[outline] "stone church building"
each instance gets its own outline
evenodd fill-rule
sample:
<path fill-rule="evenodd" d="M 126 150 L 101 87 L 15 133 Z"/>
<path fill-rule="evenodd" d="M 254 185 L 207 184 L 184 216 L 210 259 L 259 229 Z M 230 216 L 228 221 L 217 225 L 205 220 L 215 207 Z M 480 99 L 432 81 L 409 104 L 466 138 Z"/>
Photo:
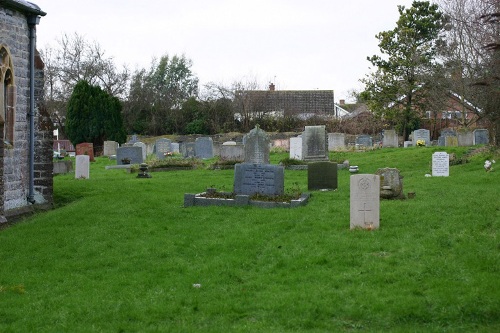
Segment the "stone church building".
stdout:
<path fill-rule="evenodd" d="M 53 181 L 52 177 L 53 167 L 53 156 L 52 143 L 53 139 L 52 124 L 43 102 L 43 71 L 44 65 L 36 49 L 36 29 L 41 17 L 46 14 L 35 4 L 22 0 L 0 0 L 0 134 L 2 138 L 0 142 L 0 222 L 5 222 L 17 215 L 52 206 Z"/>

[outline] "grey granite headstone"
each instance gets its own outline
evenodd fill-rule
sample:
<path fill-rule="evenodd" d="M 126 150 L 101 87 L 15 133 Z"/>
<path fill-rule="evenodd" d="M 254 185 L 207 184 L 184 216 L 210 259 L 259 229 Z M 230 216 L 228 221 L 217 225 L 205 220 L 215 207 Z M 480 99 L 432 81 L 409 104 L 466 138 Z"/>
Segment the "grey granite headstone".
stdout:
<path fill-rule="evenodd" d="M 118 142 L 112 141 L 104 141 L 103 154 L 105 156 L 107 156 L 116 155 L 116 151 L 119 146 Z"/>
<path fill-rule="evenodd" d="M 141 147 L 137 146 L 123 146 L 125 147 L 121 147 L 117 148 L 117 152 L 116 157 L 117 165 L 121 165 L 125 164 L 123 160 L 127 158 L 130 162 L 130 164 L 139 164 L 144 162 L 143 155 L 143 151 Z"/>
<path fill-rule="evenodd" d="M 75 170 L 75 178 L 78 179 L 89 179 L 90 158 L 89 155 L 76 155 Z"/>
<path fill-rule="evenodd" d="M 343 150 L 346 148 L 345 139 L 345 134 L 343 133 L 328 133 L 328 150 L 330 151 Z"/>
<path fill-rule="evenodd" d="M 323 124 L 318 126 L 305 126 L 305 129 L 302 135 L 302 159 L 306 161 L 322 161 L 329 160 L 328 153 L 328 147 L 326 127 Z"/>
<path fill-rule="evenodd" d="M 473 131 L 474 138 L 472 139 L 474 140 L 473 143 L 474 145 L 485 144 L 489 144 L 489 133 L 487 129 L 477 129 Z"/>
<path fill-rule="evenodd" d="M 413 132 L 413 146 L 417 146 L 417 141 L 420 140 L 424 140 L 426 146 L 430 146 L 431 144 L 430 135 L 430 131 L 426 129 L 418 129 Z"/>
<path fill-rule="evenodd" d="M 338 170 L 337 163 L 328 162 L 326 161 L 322 162 L 314 162 L 308 164 L 308 190 L 333 190 L 337 189 L 337 168 Z"/>
<path fill-rule="evenodd" d="M 472 146 L 473 144 L 474 139 L 474 135 L 472 131 L 466 131 L 464 132 L 460 131 L 457 133 L 458 145 L 459 146 Z"/>
<path fill-rule="evenodd" d="M 237 143 L 233 141 L 229 141 L 222 144 L 220 148 L 219 154 L 221 160 L 234 161 L 244 161 L 244 147 L 241 143 Z"/>
<path fill-rule="evenodd" d="M 350 229 L 361 228 L 371 230 L 379 228 L 380 220 L 380 176 L 372 174 L 359 174 L 350 176 Z"/>
<path fill-rule="evenodd" d="M 184 158 L 193 158 L 196 156 L 195 153 L 195 143 L 193 142 L 182 142 L 180 145 L 180 149 L 181 153 Z"/>
<path fill-rule="evenodd" d="M 195 140 L 195 151 L 196 157 L 203 159 L 207 159 L 212 158 L 214 157 L 213 148 L 213 141 L 211 137 L 200 137 Z"/>
<path fill-rule="evenodd" d="M 133 145 L 134 143 L 139 142 L 139 140 L 136 134 L 132 135 L 132 136 L 129 142 L 128 143 L 129 145 Z"/>
<path fill-rule="evenodd" d="M 134 143 L 133 146 L 140 147 L 142 150 L 142 157 L 143 161 L 145 161 L 147 157 L 147 147 L 145 143 L 139 141 Z"/>
<path fill-rule="evenodd" d="M 300 136 L 296 137 L 291 137 L 290 140 L 290 148 L 289 157 L 292 159 L 302 160 L 302 138 L 303 137 Z"/>
<path fill-rule="evenodd" d="M 356 145 L 367 147 L 372 147 L 373 145 L 373 140 L 371 136 L 367 135 L 358 135 L 356 138 Z"/>
<path fill-rule="evenodd" d="M 385 147 L 390 147 L 397 148 L 398 146 L 398 136 L 395 130 L 385 130 L 383 134 L 382 146 Z"/>
<path fill-rule="evenodd" d="M 445 152 L 435 152 L 432 156 L 432 176 L 437 176 L 448 177 L 449 175 L 449 154 Z"/>
<path fill-rule="evenodd" d="M 281 195 L 284 193 L 284 167 L 276 165 L 262 164 L 243 163 L 235 165 L 234 184 L 234 192 L 237 194 L 244 194 L 248 195 L 259 194 L 272 196 Z"/>
<path fill-rule="evenodd" d="M 244 136 L 243 142 L 244 142 L 245 163 L 260 164 L 270 164 L 270 140 L 266 133 L 257 125 L 257 126 Z"/>
<path fill-rule="evenodd" d="M 156 157 L 161 160 L 165 158 L 165 154 L 169 152 L 172 152 L 171 140 L 166 138 L 161 138 L 155 141 L 155 149 Z"/>
<path fill-rule="evenodd" d="M 171 145 L 172 152 L 178 154 L 180 153 L 180 150 L 179 143 L 176 143 L 172 142 Z"/>

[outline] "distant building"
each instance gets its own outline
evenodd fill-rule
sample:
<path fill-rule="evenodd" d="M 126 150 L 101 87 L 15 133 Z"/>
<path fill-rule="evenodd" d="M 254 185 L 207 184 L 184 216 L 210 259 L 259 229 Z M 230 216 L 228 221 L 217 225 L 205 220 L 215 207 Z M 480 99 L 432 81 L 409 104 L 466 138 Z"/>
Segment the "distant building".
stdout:
<path fill-rule="evenodd" d="M 9 216 L 20 214 L 30 210 L 34 207 L 48 206 L 52 205 L 52 174 L 53 170 L 52 123 L 43 105 L 43 63 L 36 50 L 36 28 L 41 16 L 47 14 L 34 4 L 23 0 L 1 0 L 0 5 L 0 134 L 2 138 L 0 142 L 0 221 L 5 222 Z"/>

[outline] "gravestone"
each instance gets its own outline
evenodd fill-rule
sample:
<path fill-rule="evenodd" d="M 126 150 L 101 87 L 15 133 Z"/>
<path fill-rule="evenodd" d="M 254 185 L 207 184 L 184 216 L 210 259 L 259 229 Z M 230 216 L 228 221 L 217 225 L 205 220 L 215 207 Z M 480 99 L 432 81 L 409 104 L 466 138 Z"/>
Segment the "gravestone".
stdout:
<path fill-rule="evenodd" d="M 94 162 L 94 156 L 93 143 L 80 143 L 75 146 L 76 151 L 76 155 L 88 155 L 89 157 L 90 162 Z"/>
<path fill-rule="evenodd" d="M 291 137 L 290 140 L 290 153 L 289 157 L 292 159 L 302 160 L 302 137 L 298 136 L 299 137 Z"/>
<path fill-rule="evenodd" d="M 145 143 L 138 141 L 133 144 L 133 146 L 140 147 L 142 150 L 142 160 L 145 161 L 147 157 L 147 147 Z"/>
<path fill-rule="evenodd" d="M 485 144 L 489 144 L 489 133 L 487 129 L 477 129 L 473 131 L 473 145 Z"/>
<path fill-rule="evenodd" d="M 458 146 L 473 146 L 474 136 L 473 132 L 469 131 L 462 132 L 460 131 L 457 136 L 458 144 Z"/>
<path fill-rule="evenodd" d="M 413 141 L 404 141 L 404 148 L 413 147 Z"/>
<path fill-rule="evenodd" d="M 178 154 L 180 153 L 180 150 L 179 143 L 176 143 L 172 142 L 171 145 L 172 152 Z"/>
<path fill-rule="evenodd" d="M 165 154 L 171 152 L 172 152 L 171 140 L 170 140 L 166 138 L 161 138 L 155 141 L 155 151 L 157 159 L 162 160 L 165 158 Z"/>
<path fill-rule="evenodd" d="M 444 136 L 445 146 L 450 147 L 454 147 L 458 146 L 458 137 L 456 136 Z"/>
<path fill-rule="evenodd" d="M 361 228 L 371 230 L 379 228 L 380 220 L 380 176 L 372 174 L 359 174 L 350 176 L 350 229 Z"/>
<path fill-rule="evenodd" d="M 371 136 L 367 135 L 358 135 L 356 138 L 356 142 L 355 142 L 357 146 L 370 147 L 374 146 L 373 145 L 373 140 Z"/>
<path fill-rule="evenodd" d="M 398 136 L 395 130 L 385 130 L 383 134 L 382 146 L 385 147 L 390 147 L 397 148 L 398 146 Z"/>
<path fill-rule="evenodd" d="M 118 142 L 112 141 L 104 141 L 103 155 L 108 157 L 114 155 L 116 155 L 116 151 L 119 146 Z"/>
<path fill-rule="evenodd" d="M 270 147 L 269 149 L 270 142 L 269 138 L 265 132 L 256 124 L 256 127 L 243 137 L 244 147 L 244 159 L 245 163 L 260 164 L 269 164 L 270 162 L 269 155 L 270 157 Z"/>
<path fill-rule="evenodd" d="M 127 164 L 125 160 L 125 159 L 129 160 L 129 164 L 139 164 L 144 162 L 142 148 L 138 146 L 125 146 L 117 148 L 117 152 L 116 157 L 117 165 L 120 165 Z"/>
<path fill-rule="evenodd" d="M 302 135 L 302 159 L 306 161 L 325 161 L 329 160 L 328 155 L 328 147 L 326 127 L 323 124 L 318 126 L 305 126 L 305 129 Z"/>
<path fill-rule="evenodd" d="M 136 134 L 135 134 L 133 135 L 132 135 L 131 139 L 128 143 L 127 141 L 127 144 L 132 145 L 137 142 L 139 142 L 139 140 Z"/>
<path fill-rule="evenodd" d="M 432 156 L 432 176 L 437 176 L 448 177 L 449 175 L 449 154 L 445 152 L 435 152 Z"/>
<path fill-rule="evenodd" d="M 345 141 L 345 134 L 343 133 L 328 133 L 328 150 L 330 151 L 343 150 L 346 148 Z"/>
<path fill-rule="evenodd" d="M 207 159 L 212 158 L 214 157 L 213 148 L 213 141 L 211 137 L 200 137 L 195 139 L 195 153 L 196 157 L 203 159 Z"/>
<path fill-rule="evenodd" d="M 75 168 L 75 178 L 78 179 L 89 179 L 89 167 L 90 157 L 89 155 L 85 155 L 81 154 L 83 155 L 76 155 Z"/>
<path fill-rule="evenodd" d="M 328 162 L 326 161 L 322 162 L 314 162 L 308 164 L 308 190 L 333 190 L 337 189 L 337 168 L 338 170 L 337 163 Z"/>
<path fill-rule="evenodd" d="M 419 129 L 414 131 L 413 132 L 413 146 L 417 147 L 417 141 L 420 140 L 424 140 L 426 146 L 430 146 L 431 144 L 430 135 L 430 131 L 426 129 Z"/>
<path fill-rule="evenodd" d="M 403 189 L 403 177 L 398 169 L 394 168 L 382 168 L 377 170 L 375 174 L 380 176 L 380 197 L 386 199 L 404 199 L 405 197 Z"/>
<path fill-rule="evenodd" d="M 281 195 L 284 193 L 284 167 L 276 165 L 264 164 L 243 163 L 235 165 L 234 184 L 234 192 L 237 194 L 244 194 L 248 195 L 259 194 L 272 196 Z"/>
<path fill-rule="evenodd" d="M 193 158 L 196 156 L 195 153 L 195 143 L 193 142 L 182 142 L 180 145 L 180 149 L 181 153 L 184 158 Z"/>
<path fill-rule="evenodd" d="M 244 161 L 244 147 L 242 144 L 234 142 L 235 141 L 227 141 L 229 142 L 225 142 L 221 145 L 219 154 L 221 160 L 234 161 Z"/>

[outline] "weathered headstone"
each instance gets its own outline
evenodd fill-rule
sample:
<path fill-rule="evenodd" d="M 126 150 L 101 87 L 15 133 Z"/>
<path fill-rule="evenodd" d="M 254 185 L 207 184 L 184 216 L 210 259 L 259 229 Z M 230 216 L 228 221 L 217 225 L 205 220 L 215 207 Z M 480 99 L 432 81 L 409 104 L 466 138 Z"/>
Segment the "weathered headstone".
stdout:
<path fill-rule="evenodd" d="M 76 155 L 88 155 L 89 157 L 90 162 L 94 162 L 94 156 L 93 143 L 80 143 L 75 146 L 76 151 Z"/>
<path fill-rule="evenodd" d="M 89 170 L 90 166 L 89 165 L 90 159 L 89 155 L 76 155 L 75 168 L 75 178 L 78 179 L 89 179 Z"/>
<path fill-rule="evenodd" d="M 383 134 L 382 146 L 385 147 L 390 147 L 397 148 L 398 146 L 398 136 L 395 130 L 385 130 Z"/>
<path fill-rule="evenodd" d="M 270 140 L 266 133 L 257 125 L 257 126 L 244 136 L 244 143 L 245 163 L 260 164 L 269 164 L 270 162 L 269 155 L 270 157 Z"/>
<path fill-rule="evenodd" d="M 116 155 L 116 151 L 119 146 L 118 142 L 112 141 L 104 141 L 103 154 L 105 156 L 109 156 Z"/>
<path fill-rule="evenodd" d="M 386 199 L 404 199 L 405 197 L 403 189 L 403 177 L 398 169 L 394 168 L 382 168 L 377 170 L 375 174 L 380 176 L 380 187 L 381 185 L 380 193 L 380 197 Z"/>
<path fill-rule="evenodd" d="M 345 141 L 345 134 L 343 133 L 328 133 L 328 150 L 330 151 L 343 150 L 346 148 Z"/>
<path fill-rule="evenodd" d="M 171 141 L 170 139 L 165 138 L 161 138 L 156 140 L 155 145 L 155 151 L 157 159 L 161 160 L 165 158 L 165 154 L 171 152 L 172 152 Z"/>
<path fill-rule="evenodd" d="M 318 126 L 305 126 L 305 129 L 302 135 L 302 159 L 306 161 L 325 161 L 329 160 L 328 153 L 328 147 L 326 127 L 323 124 Z"/>
<path fill-rule="evenodd" d="M 445 136 L 445 146 L 450 147 L 454 147 L 458 146 L 458 137 L 456 136 Z"/>
<path fill-rule="evenodd" d="M 130 164 L 139 164 L 144 162 L 142 148 L 138 146 L 125 146 L 117 148 L 117 152 L 116 157 L 117 165 Z"/>
<path fill-rule="evenodd" d="M 357 146 L 368 147 L 372 147 L 373 145 L 373 140 L 371 136 L 367 135 L 358 135 L 356 138 L 356 144 Z"/>
<path fill-rule="evenodd" d="M 413 146 L 417 146 L 417 141 L 422 140 L 424 140 L 426 146 L 430 146 L 431 144 L 430 135 L 430 131 L 426 129 L 418 129 L 413 132 Z"/>
<path fill-rule="evenodd" d="M 207 159 L 212 158 L 214 157 L 213 148 L 213 141 L 211 137 L 200 137 L 195 139 L 195 153 L 196 157 L 203 159 Z"/>
<path fill-rule="evenodd" d="M 195 153 L 195 143 L 193 142 L 182 142 L 180 145 L 180 149 L 181 153 L 184 158 L 193 158 L 196 156 Z"/>
<path fill-rule="evenodd" d="M 132 136 L 129 142 L 127 142 L 127 144 L 132 145 L 137 142 L 139 142 L 138 136 L 135 134 L 133 135 Z"/>
<path fill-rule="evenodd" d="M 328 162 L 326 161 L 322 162 L 313 162 L 308 164 L 308 190 L 333 190 L 337 189 L 337 168 L 338 170 L 337 163 Z"/>
<path fill-rule="evenodd" d="M 413 141 L 404 141 L 404 148 L 413 147 Z"/>
<path fill-rule="evenodd" d="M 173 142 L 172 141 L 171 146 L 172 152 L 178 154 L 180 153 L 180 150 L 179 143 Z"/>
<path fill-rule="evenodd" d="M 380 222 L 380 176 L 372 174 L 359 174 L 350 176 L 350 229 L 361 228 L 371 230 L 379 228 Z"/>
<path fill-rule="evenodd" d="M 234 161 L 244 161 L 244 147 L 242 144 L 234 142 L 235 141 L 227 141 L 229 142 L 225 142 L 221 145 L 219 154 L 221 160 Z"/>
<path fill-rule="evenodd" d="M 262 164 L 243 163 L 235 165 L 234 184 L 234 192 L 237 194 L 244 194 L 248 195 L 259 194 L 272 196 L 281 195 L 284 193 L 284 167 L 276 165 Z"/>
<path fill-rule="evenodd" d="M 449 175 L 449 154 L 445 152 L 435 152 L 432 156 L 432 176 L 439 176 L 448 177 Z"/>
<path fill-rule="evenodd" d="M 476 129 L 475 131 L 474 129 L 473 136 L 474 134 L 473 143 L 474 145 L 485 144 L 489 144 L 489 133 L 487 129 Z"/>
<path fill-rule="evenodd" d="M 292 159 L 302 160 L 302 138 L 303 137 L 300 136 L 296 137 L 291 137 L 290 140 L 290 153 L 289 157 Z"/>
<path fill-rule="evenodd" d="M 459 131 L 457 136 L 458 142 L 458 146 L 472 146 L 473 144 L 474 139 L 474 135 L 472 131 L 463 131 L 465 132 Z"/>
<path fill-rule="evenodd" d="M 142 150 L 142 157 L 143 161 L 145 161 L 147 157 L 147 147 L 145 143 L 138 141 L 133 144 L 133 146 L 140 147 Z"/>

